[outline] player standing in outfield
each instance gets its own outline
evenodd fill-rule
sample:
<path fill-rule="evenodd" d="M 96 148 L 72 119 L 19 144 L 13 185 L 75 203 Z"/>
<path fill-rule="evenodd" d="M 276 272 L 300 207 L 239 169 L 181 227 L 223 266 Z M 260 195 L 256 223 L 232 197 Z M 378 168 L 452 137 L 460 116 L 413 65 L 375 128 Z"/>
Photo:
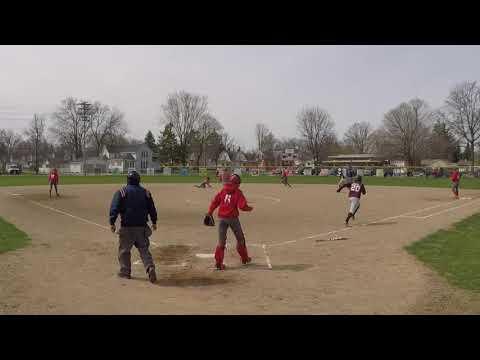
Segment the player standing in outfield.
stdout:
<path fill-rule="evenodd" d="M 452 190 L 455 199 L 459 199 L 459 190 L 460 174 L 458 168 L 455 168 L 451 175 L 450 180 L 451 178 L 452 184 Z"/>
<path fill-rule="evenodd" d="M 200 188 L 206 188 L 208 186 L 209 188 L 213 188 L 212 187 L 210 183 L 210 177 L 208 176 L 206 176 L 204 181 L 199 185 L 194 185 L 195 187 Z"/>
<path fill-rule="evenodd" d="M 50 171 L 49 175 L 49 179 L 50 191 L 49 190 L 50 198 L 51 198 L 52 194 L 52 190 L 53 186 L 55 188 L 56 196 L 58 197 L 60 196 L 58 190 L 59 176 L 58 171 L 55 167 L 54 169 Z"/>
<path fill-rule="evenodd" d="M 131 279 L 131 249 L 134 245 L 138 250 L 150 282 L 154 283 L 157 281 L 154 262 L 151 254 L 149 250 L 149 238 L 152 234 L 152 231 L 148 225 L 148 217 L 150 217 L 153 230 L 157 230 L 157 213 L 151 193 L 147 190 L 140 186 L 140 175 L 135 171 L 129 171 L 127 178 L 127 185 L 116 192 L 111 203 L 110 214 L 110 222 L 111 230 L 114 234 L 116 230 L 116 221 L 119 213 L 121 217 L 121 227 L 119 231 L 119 249 L 118 258 L 120 265 L 119 277 Z"/>
<path fill-rule="evenodd" d="M 219 233 L 218 243 L 215 252 L 215 265 L 217 270 L 224 270 L 225 266 L 223 262 L 227 236 L 227 229 L 231 228 L 237 240 L 237 250 L 241 258 L 242 264 L 247 264 L 252 261 L 248 254 L 245 238 L 239 219 L 239 209 L 243 211 L 251 211 L 254 209 L 248 205 L 245 197 L 239 187 L 241 183 L 240 175 L 232 174 L 228 182 L 224 184 L 223 188 L 215 197 L 212 201 L 203 223 L 208 226 L 214 226 L 213 214 L 216 208 L 219 207 L 218 214 L 219 220 L 218 235 Z"/>
<path fill-rule="evenodd" d="M 352 217 L 355 221 L 355 215 L 358 210 L 360 206 L 360 199 L 362 194 L 365 195 L 367 191 L 362 183 L 362 176 L 356 176 L 354 180 L 350 186 L 346 184 L 337 190 L 338 193 L 345 187 L 350 187 L 350 190 L 348 195 L 350 203 L 350 205 L 347 217 L 345 221 L 345 225 L 347 226 L 349 225 L 349 221 Z"/>
<path fill-rule="evenodd" d="M 292 187 L 288 182 L 288 170 L 285 168 L 284 168 L 281 173 L 281 183 L 286 186 Z"/>

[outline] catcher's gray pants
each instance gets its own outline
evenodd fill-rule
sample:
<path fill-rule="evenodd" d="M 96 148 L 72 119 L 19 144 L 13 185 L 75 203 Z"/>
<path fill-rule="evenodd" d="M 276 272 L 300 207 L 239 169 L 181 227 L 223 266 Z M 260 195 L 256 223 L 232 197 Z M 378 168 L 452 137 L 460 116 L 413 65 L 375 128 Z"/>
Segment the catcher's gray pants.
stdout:
<path fill-rule="evenodd" d="M 227 231 L 230 226 L 237 240 L 237 244 L 241 245 L 245 245 L 245 237 L 238 217 L 234 218 L 220 218 L 218 227 L 219 231 L 219 246 L 225 247 L 227 238 Z"/>
<path fill-rule="evenodd" d="M 146 271 L 151 267 L 155 268 L 152 256 L 149 250 L 149 238 L 152 233 L 151 229 L 148 226 L 144 227 L 122 227 L 119 231 L 119 252 L 118 257 L 120 265 L 120 272 L 125 275 L 131 275 L 131 249 L 134 245 L 138 250 Z"/>

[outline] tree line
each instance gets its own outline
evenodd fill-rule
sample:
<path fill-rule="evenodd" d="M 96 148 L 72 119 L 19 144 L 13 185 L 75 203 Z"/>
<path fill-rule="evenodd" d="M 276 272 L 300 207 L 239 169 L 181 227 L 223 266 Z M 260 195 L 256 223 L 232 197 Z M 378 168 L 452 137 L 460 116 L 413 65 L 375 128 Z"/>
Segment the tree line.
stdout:
<path fill-rule="evenodd" d="M 354 122 L 340 138 L 336 135 L 334 118 L 321 106 L 305 106 L 296 114 L 297 136 L 280 139 L 264 124 L 257 123 L 254 130 L 255 148 L 242 151 L 248 160 L 263 160 L 270 164 L 279 163 L 279 153 L 286 148 L 297 148 L 301 159 L 313 159 L 317 164 L 333 153 L 376 153 L 387 159 L 403 159 L 408 166 L 420 165 L 421 160 L 427 158 L 441 158 L 456 162 L 461 159 L 470 161 L 473 167 L 475 160 L 475 150 L 480 138 L 480 87 L 476 81 L 467 81 L 453 87 L 441 107 L 432 109 L 424 100 L 416 98 L 401 103 L 384 114 L 381 125 L 375 128 L 368 122 Z M 88 107 L 81 106 L 78 98 L 69 97 L 61 101 L 55 112 L 46 117 L 35 113 L 26 131 L 20 132 L 0 129 L 0 160 L 3 171 L 7 162 L 21 157 L 33 159 L 32 169 L 37 172 L 42 162 L 48 159 L 52 161 L 77 160 L 82 158 L 84 149 L 93 156 L 100 156 L 103 146 L 122 145 L 141 142 L 129 137 L 125 116 L 120 110 L 98 101 L 88 103 Z M 188 163 L 193 160 L 198 166 L 206 164 L 208 158 L 217 163 L 222 152 L 226 151 L 232 160 L 241 148 L 234 138 L 230 136 L 211 110 L 206 96 L 180 91 L 168 95 L 162 106 L 162 118 L 157 137 L 149 130 L 144 140 L 154 152 L 160 162 L 171 165 Z"/>

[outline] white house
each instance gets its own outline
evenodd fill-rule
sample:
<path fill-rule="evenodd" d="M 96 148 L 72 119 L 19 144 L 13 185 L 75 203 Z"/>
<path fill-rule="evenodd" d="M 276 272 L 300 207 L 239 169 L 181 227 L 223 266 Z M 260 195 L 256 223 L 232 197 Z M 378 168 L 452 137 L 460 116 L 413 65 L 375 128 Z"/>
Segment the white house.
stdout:
<path fill-rule="evenodd" d="M 136 145 L 114 146 L 110 147 L 104 146 L 101 155 L 106 159 L 107 165 L 107 170 L 110 172 L 115 172 L 124 173 L 131 169 L 134 169 L 142 173 L 144 173 L 151 169 L 156 167 L 152 159 L 153 153 L 151 149 L 145 144 Z"/>

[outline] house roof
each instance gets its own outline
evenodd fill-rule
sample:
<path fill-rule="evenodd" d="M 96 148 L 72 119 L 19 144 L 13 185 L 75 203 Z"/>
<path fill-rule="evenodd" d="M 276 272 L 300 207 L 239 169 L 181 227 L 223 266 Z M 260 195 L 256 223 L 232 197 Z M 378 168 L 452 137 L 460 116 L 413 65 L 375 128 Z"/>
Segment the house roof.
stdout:
<path fill-rule="evenodd" d="M 340 160 L 351 159 L 363 159 L 380 158 L 380 156 L 373 154 L 338 154 L 340 155 L 328 156 L 328 158 L 333 160 L 336 159 Z"/>
<path fill-rule="evenodd" d="M 125 145 L 113 146 L 107 147 L 107 149 L 110 153 L 119 154 L 117 153 L 132 152 L 136 152 L 141 148 L 145 146 L 145 144 L 138 144 L 136 145 Z"/>
<path fill-rule="evenodd" d="M 135 160 L 135 159 L 132 154 L 128 153 L 127 154 L 123 154 L 118 156 L 113 157 L 112 160 Z"/>
<path fill-rule="evenodd" d="M 223 151 L 220 155 L 219 157 L 219 161 L 222 161 L 231 162 L 230 158 L 227 152 L 225 151 Z"/>

